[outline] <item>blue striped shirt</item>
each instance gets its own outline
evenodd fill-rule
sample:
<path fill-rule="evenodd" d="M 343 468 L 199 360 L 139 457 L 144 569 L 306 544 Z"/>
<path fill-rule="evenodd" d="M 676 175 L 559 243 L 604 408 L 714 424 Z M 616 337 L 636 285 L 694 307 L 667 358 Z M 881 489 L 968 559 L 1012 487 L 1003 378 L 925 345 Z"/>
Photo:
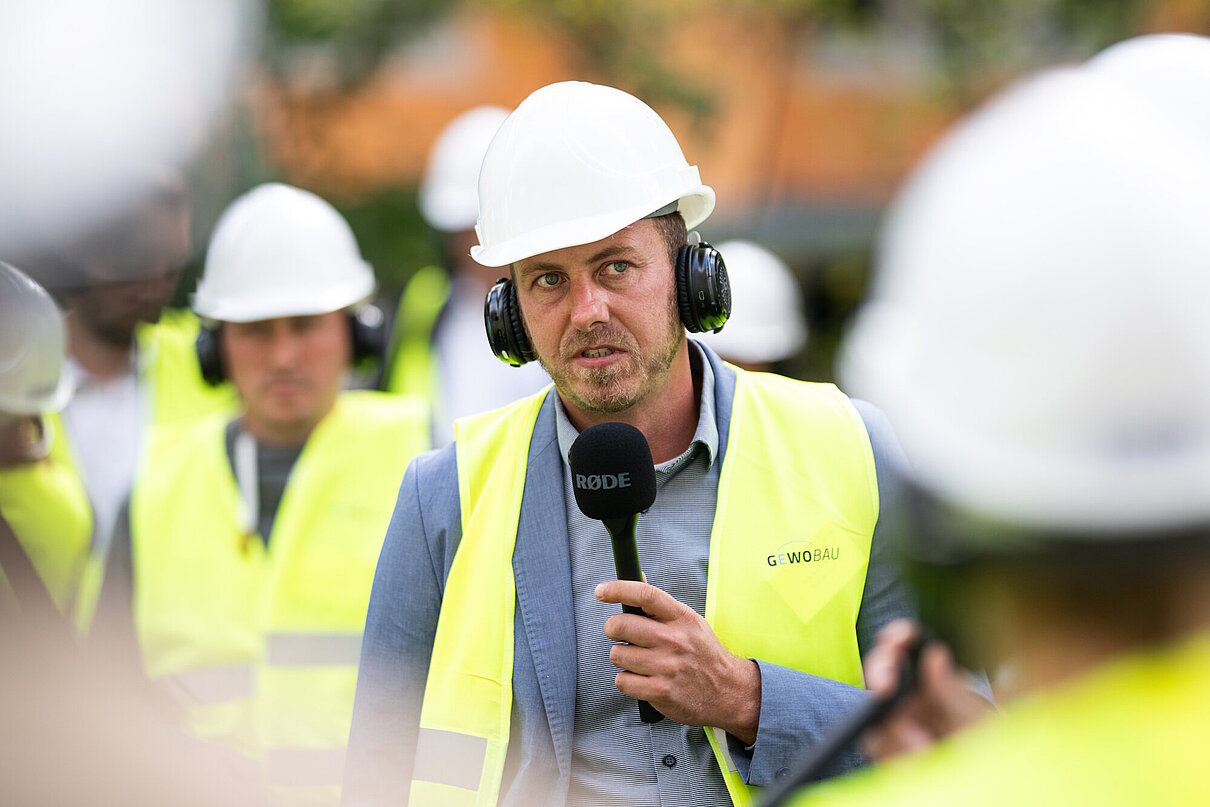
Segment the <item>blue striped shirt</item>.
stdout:
<path fill-rule="evenodd" d="M 577 650 L 576 700 L 570 789 L 566 805 L 648 805 L 698 807 L 731 803 L 703 729 L 665 720 L 652 724 L 641 723 L 636 702 L 617 691 L 613 680 L 619 670 L 609 660 L 610 641 L 603 632 L 604 620 L 620 611 L 619 605 L 600 603 L 592 594 L 597 583 L 617 578 L 609 538 L 602 522 L 586 517 L 576 505 L 567 456 L 578 434 L 561 403 L 556 401 L 558 443 L 563 456 Z M 690 446 L 681 456 L 656 466 L 657 498 L 651 509 L 637 519 L 636 538 L 641 565 L 647 580 L 704 616 L 710 535 L 716 506 L 719 469 L 713 371 L 696 344 L 690 341 L 694 372 L 702 374 L 698 425 Z"/>

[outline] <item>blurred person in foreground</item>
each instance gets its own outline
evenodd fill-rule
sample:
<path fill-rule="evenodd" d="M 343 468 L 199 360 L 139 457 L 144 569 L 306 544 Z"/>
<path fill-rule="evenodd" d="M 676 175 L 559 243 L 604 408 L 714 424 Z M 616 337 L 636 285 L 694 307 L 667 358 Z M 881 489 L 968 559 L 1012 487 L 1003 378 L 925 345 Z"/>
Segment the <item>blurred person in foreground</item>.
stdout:
<path fill-rule="evenodd" d="M 238 392 L 241 406 L 234 418 L 225 413 L 154 430 L 126 510 L 118 521 L 97 620 L 97 636 L 137 641 L 144 671 L 187 703 L 190 727 L 201 737 L 228 742 L 258 759 L 278 803 L 331 803 L 337 801 L 367 601 L 380 546 L 406 463 L 429 445 L 427 408 L 422 401 L 373 391 L 341 391 L 351 364 L 381 349 L 381 316 L 364 316 L 376 283 L 346 221 L 323 199 L 294 187 L 268 183 L 233 201 L 216 225 L 193 304 L 204 325 L 196 344 L 202 373 L 213 384 L 228 378 Z"/>
<path fill-rule="evenodd" d="M 779 365 L 799 353 L 806 344 L 808 330 L 801 292 L 794 274 L 781 258 L 757 243 L 744 240 L 734 240 L 718 244 L 717 248 L 726 260 L 734 310 L 721 332 L 702 334 L 703 341 L 717 352 L 721 358 L 747 370 L 771 372 Z"/>
<path fill-rule="evenodd" d="M 245 761 L 203 746 L 177 729 L 171 710 L 152 696 L 143 682 L 105 653 L 78 651 L 66 613 L 89 548 L 91 513 L 85 492 L 44 416 L 62 405 L 72 390 L 63 372 L 65 329 L 61 315 L 48 293 L 13 266 L 0 261 L 0 644 L 0 714 L 5 715 L 0 747 L 0 789 L 7 804 L 211 804 L 256 805 L 264 802 L 253 771 Z"/>
<path fill-rule="evenodd" d="M 72 390 L 62 370 L 66 340 L 62 316 L 49 294 L 25 274 L 9 264 L 0 261 L 0 552 L 0 590 L 4 607 L 50 615 L 69 611 L 90 546 L 92 517 L 86 493 L 46 415 L 62 408 Z"/>
<path fill-rule="evenodd" d="M 1003 712 L 951 736 L 977 716 L 954 683 L 951 651 L 938 643 L 922 651 L 919 691 L 865 742 L 878 756 L 938 744 L 854 778 L 806 791 L 793 805 L 949 804 L 1114 805 L 1210 803 L 1204 760 L 1210 743 L 1210 316 L 1210 114 L 1210 39 L 1156 35 L 1122 43 L 1083 65 L 1044 72 L 1008 91 L 955 130 L 928 159 L 899 196 L 884 239 L 876 286 L 845 346 L 842 377 L 887 408 L 917 466 L 914 518 L 905 549 L 921 582 L 922 614 L 960 656 L 1010 670 L 1015 695 Z M 900 623 L 887 630 L 865 664 L 870 687 L 886 692 L 913 639 L 912 626 Z"/>
<path fill-rule="evenodd" d="M 51 422 L 62 437 L 64 454 L 70 457 L 87 490 L 94 516 L 93 546 L 82 577 L 75 617 L 82 631 L 89 625 L 103 574 L 104 559 L 117 513 L 129 493 L 148 427 L 233 408 L 235 398 L 228 384 L 213 388 L 202 382 L 192 346 L 198 331 L 198 320 L 188 311 L 164 310 L 177 286 L 191 247 L 188 199 L 182 178 L 170 169 L 148 170 L 142 178 L 143 191 L 135 201 L 93 232 L 34 260 L 37 276 L 61 303 L 66 314 L 69 355 L 65 369 L 72 391 L 69 403 Z"/>
<path fill-rule="evenodd" d="M 453 440 L 455 418 L 493 409 L 540 390 L 550 379 L 537 363 L 514 368 L 503 364 L 483 349 L 483 300 L 498 272 L 473 261 L 469 254 L 475 242 L 474 226 L 478 216 L 478 175 L 485 151 L 508 112 L 501 107 L 479 106 L 462 113 L 443 129 L 431 149 L 419 193 L 419 207 L 425 222 L 439 234 L 446 266 L 424 266 L 411 277 L 400 299 L 392 331 L 384 389 L 421 396 L 431 403 L 435 446 Z"/>
<path fill-rule="evenodd" d="M 860 658 L 882 624 L 913 611 L 884 550 L 883 515 L 894 507 L 896 443 L 880 412 L 827 386 L 734 369 L 686 334 L 723 326 L 730 306 L 725 267 L 717 251 L 686 233 L 709 217 L 715 199 L 663 120 L 641 100 L 611 87 L 564 81 L 534 91 L 501 126 L 483 160 L 475 261 L 511 274 L 492 288 L 486 304 L 491 350 L 514 365 L 538 359 L 556 383 L 549 388 L 495 412 L 458 420 L 456 443 L 415 460 L 406 474 L 378 568 L 367 624 L 344 795 L 346 803 L 556 805 L 749 803 L 753 790 L 785 776 L 796 749 L 809 744 L 863 698 Z M 647 582 L 619 581 L 604 526 L 578 509 L 567 455 L 582 429 L 617 420 L 640 430 L 650 447 L 659 497 L 637 524 L 638 549 Z M 666 717 L 657 723 L 641 723 L 635 699 L 647 700 Z M 618 613 L 620 604 L 643 607 L 653 618 Z M 854 753 L 837 762 L 838 771 L 861 764 Z"/>

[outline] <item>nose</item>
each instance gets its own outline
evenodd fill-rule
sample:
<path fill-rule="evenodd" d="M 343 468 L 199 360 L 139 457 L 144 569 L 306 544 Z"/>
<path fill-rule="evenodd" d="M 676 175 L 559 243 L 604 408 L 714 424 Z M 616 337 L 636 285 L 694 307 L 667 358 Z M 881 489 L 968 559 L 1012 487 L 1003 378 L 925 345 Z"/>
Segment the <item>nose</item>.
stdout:
<path fill-rule="evenodd" d="M 578 281 L 572 280 L 570 290 L 572 303 L 571 324 L 580 331 L 588 331 L 601 324 L 607 323 L 609 319 L 607 292 L 594 283 L 591 278 Z"/>
<path fill-rule="evenodd" d="M 292 368 L 297 362 L 301 349 L 301 337 L 290 327 L 288 322 L 279 320 L 274 325 L 269 344 L 269 356 L 272 368 L 283 369 Z"/>

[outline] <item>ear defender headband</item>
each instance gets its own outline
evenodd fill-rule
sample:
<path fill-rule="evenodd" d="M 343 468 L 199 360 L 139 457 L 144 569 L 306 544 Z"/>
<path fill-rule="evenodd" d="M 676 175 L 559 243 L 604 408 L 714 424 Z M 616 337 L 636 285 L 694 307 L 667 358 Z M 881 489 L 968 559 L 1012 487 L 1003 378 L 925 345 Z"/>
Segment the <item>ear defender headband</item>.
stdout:
<path fill-rule="evenodd" d="M 690 241 L 679 249 L 675 269 L 677 307 L 682 324 L 689 332 L 696 333 L 721 330 L 731 312 L 731 294 L 725 263 L 720 253 L 695 233 L 690 234 Z M 508 277 L 499 279 L 490 289 L 485 300 L 484 316 L 488 341 L 493 353 L 502 361 L 513 366 L 520 366 L 537 359 L 523 326 L 515 286 Z"/>
<path fill-rule="evenodd" d="M 386 341 L 385 318 L 381 309 L 372 304 L 366 304 L 348 312 L 348 319 L 352 352 L 352 364 L 356 366 L 371 360 L 380 360 L 384 354 Z M 194 344 L 202 380 L 210 386 L 217 386 L 227 379 L 226 371 L 223 365 L 219 336 L 221 325 L 202 325 Z"/>

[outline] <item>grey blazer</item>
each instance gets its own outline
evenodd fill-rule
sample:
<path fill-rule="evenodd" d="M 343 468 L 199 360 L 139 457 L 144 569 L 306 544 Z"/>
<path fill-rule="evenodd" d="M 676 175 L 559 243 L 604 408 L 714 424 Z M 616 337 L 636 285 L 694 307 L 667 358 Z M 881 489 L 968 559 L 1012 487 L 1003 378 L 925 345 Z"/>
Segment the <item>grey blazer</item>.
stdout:
<path fill-rule="evenodd" d="M 406 471 L 379 561 L 369 605 L 344 781 L 344 804 L 401 804 L 407 801 L 418 732 L 420 708 L 446 578 L 462 535 L 454 448 L 452 444 L 416 458 Z M 575 631 L 561 456 L 556 435 L 553 392 L 543 402 L 533 434 L 513 564 L 517 592 L 511 738 L 500 798 L 500 805 L 563 805 L 569 788 L 576 680 Z M 801 755 L 865 697 L 860 689 L 757 660 L 763 677 L 758 741 L 750 753 L 732 742 L 732 756 L 749 784 L 765 786 L 787 775 Z M 903 456 L 884 416 L 872 406 L 855 401 L 872 440 L 881 506 L 856 630 L 863 654 L 872 644 L 877 630 L 894 617 L 915 615 L 887 546 L 887 532 L 899 487 L 897 469 L 903 467 Z M 716 412 L 720 442 L 717 463 L 724 458 L 736 377 L 709 348 L 702 348 L 714 371 Z M 862 764 L 860 755 L 852 750 L 831 773 L 839 773 Z"/>

